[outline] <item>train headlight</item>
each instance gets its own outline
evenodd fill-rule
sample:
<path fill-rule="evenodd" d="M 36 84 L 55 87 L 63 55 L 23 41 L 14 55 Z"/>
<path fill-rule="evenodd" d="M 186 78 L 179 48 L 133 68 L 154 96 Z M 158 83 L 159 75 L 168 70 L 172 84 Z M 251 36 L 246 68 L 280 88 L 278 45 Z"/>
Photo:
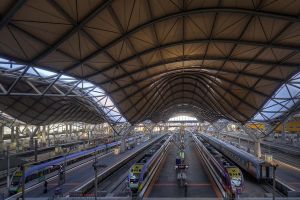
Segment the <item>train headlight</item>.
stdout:
<path fill-rule="evenodd" d="M 239 187 L 241 184 L 241 180 L 237 179 L 231 179 L 231 186 L 234 187 Z"/>

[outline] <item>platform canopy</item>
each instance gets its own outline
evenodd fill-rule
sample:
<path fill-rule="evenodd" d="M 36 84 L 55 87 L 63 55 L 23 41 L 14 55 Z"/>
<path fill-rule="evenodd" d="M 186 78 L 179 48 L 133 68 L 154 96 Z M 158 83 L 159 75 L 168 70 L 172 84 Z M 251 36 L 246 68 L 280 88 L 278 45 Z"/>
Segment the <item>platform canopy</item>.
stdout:
<path fill-rule="evenodd" d="M 15 61 L 28 67 L 34 66 L 90 82 L 103 89 L 110 97 L 124 117 L 131 123 L 141 122 L 148 119 L 156 121 L 165 120 L 178 109 L 193 113 L 198 119 L 212 121 L 223 118 L 244 123 L 251 119 L 258 113 L 281 86 L 300 71 L 300 17 L 300 1 L 288 0 L 277 1 L 271 0 L 111 0 L 104 1 L 99 0 L 0 0 L 0 57 Z M 13 98 L 7 94 L 8 101 Z M 1 85 L 5 78 L 1 77 Z M 90 112 L 90 120 L 94 114 Z M 26 73 L 26 68 L 22 73 Z"/>

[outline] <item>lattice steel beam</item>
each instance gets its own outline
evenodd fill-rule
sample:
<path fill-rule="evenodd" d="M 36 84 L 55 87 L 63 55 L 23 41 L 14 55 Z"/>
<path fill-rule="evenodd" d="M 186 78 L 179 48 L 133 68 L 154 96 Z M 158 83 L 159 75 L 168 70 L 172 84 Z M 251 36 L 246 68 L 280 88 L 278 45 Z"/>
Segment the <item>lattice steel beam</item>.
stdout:
<path fill-rule="evenodd" d="M 17 0 L 12 3 L 12 6 L 4 16 L 1 16 L 0 25 L 0 30 L 2 30 L 8 23 L 11 19 L 16 13 L 26 2 L 26 0 Z"/>

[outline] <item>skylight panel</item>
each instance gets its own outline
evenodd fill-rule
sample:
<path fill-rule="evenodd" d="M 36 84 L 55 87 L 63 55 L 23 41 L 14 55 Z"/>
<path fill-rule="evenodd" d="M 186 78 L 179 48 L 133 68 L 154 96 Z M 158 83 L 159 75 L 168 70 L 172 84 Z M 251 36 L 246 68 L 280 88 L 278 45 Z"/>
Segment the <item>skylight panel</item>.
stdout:
<path fill-rule="evenodd" d="M 35 68 L 38 73 L 43 77 L 48 77 L 52 76 L 57 75 L 57 73 L 51 72 L 50 71 L 38 68 Z"/>
<path fill-rule="evenodd" d="M 280 117 L 286 112 L 299 102 L 300 88 L 300 72 L 295 75 L 289 80 L 281 86 L 257 114 L 253 117 L 251 121 L 269 121 L 274 119 Z"/>

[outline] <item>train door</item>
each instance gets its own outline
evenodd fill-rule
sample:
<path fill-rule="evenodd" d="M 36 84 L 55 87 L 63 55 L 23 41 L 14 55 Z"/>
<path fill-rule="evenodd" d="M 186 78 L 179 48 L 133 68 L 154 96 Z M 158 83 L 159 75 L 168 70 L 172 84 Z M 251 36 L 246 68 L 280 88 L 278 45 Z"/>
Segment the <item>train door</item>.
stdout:
<path fill-rule="evenodd" d="M 46 177 L 45 179 L 45 173 L 44 172 L 46 171 L 42 171 L 38 173 L 38 181 L 41 182 L 45 181 Z"/>
<path fill-rule="evenodd" d="M 265 167 L 261 166 L 263 165 L 258 165 L 259 171 L 259 175 L 258 175 L 260 180 L 261 180 L 267 176 L 265 176 L 266 172 Z"/>
<path fill-rule="evenodd" d="M 257 174 L 259 170 L 260 169 L 257 169 L 255 165 L 251 162 L 248 162 L 248 171 L 253 177 L 258 178 L 257 175 Z"/>
<path fill-rule="evenodd" d="M 268 179 L 272 178 L 271 175 L 273 172 L 273 167 L 270 165 L 262 165 L 262 177 L 260 178 L 264 179 Z"/>

